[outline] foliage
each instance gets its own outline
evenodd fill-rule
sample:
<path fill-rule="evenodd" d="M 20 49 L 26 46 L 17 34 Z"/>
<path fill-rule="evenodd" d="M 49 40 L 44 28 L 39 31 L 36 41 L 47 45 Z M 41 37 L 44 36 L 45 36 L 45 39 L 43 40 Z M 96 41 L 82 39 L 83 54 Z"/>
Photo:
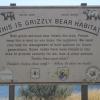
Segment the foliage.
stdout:
<path fill-rule="evenodd" d="M 24 96 L 26 99 L 27 100 L 27 98 L 30 98 L 32 100 L 32 97 L 36 97 L 40 99 L 41 100 L 42 100 L 43 97 L 44 99 L 45 100 L 55 100 L 55 98 L 58 98 L 57 100 L 59 100 L 59 98 L 60 98 L 64 98 L 61 100 L 63 100 L 67 97 L 70 96 L 72 91 L 71 92 L 71 88 L 66 85 L 61 85 L 63 86 L 56 84 L 36 84 L 32 85 L 28 85 L 27 88 L 24 89 L 23 87 L 20 91 L 21 96 Z"/>

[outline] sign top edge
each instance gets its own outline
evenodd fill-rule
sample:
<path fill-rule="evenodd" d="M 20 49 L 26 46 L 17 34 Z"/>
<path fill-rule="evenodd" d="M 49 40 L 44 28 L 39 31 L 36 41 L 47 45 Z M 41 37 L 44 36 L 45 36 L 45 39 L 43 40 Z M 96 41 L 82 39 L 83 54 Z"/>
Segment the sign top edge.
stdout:
<path fill-rule="evenodd" d="M 7 8 L 12 9 L 42 9 L 40 8 L 44 9 L 48 8 L 51 9 L 55 9 L 53 8 L 57 9 L 56 8 L 60 9 L 67 8 L 67 9 L 74 8 L 72 9 L 77 8 L 99 8 L 100 10 L 100 5 L 96 6 L 0 6 L 0 9 L 9 9 Z"/>

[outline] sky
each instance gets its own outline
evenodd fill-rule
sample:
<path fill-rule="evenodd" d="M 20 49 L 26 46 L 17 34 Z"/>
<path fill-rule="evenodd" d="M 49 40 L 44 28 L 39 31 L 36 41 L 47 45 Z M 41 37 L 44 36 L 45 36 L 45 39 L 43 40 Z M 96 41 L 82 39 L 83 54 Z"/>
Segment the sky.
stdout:
<path fill-rule="evenodd" d="M 12 3 L 16 3 L 17 6 L 36 6 L 47 5 L 45 6 L 50 5 L 78 5 L 78 6 L 82 3 L 87 3 L 89 5 L 100 5 L 100 0 L 0 0 L 0 6 L 9 6 L 11 2 Z"/>

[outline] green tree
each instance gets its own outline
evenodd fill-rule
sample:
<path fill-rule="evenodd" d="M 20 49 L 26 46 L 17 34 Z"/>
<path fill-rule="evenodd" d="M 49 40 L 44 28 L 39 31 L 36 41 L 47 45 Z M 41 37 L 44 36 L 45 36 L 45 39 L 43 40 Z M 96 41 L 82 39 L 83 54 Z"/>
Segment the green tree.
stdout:
<path fill-rule="evenodd" d="M 19 90 L 19 95 L 23 97 L 24 99 L 25 100 L 32 100 L 33 94 L 30 90 L 31 89 L 27 86 L 21 86 L 21 88 Z"/>
<path fill-rule="evenodd" d="M 24 100 L 28 100 L 26 99 L 28 98 L 30 94 L 28 90 L 27 92 L 27 89 L 21 88 L 20 90 L 20 94 L 23 98 L 24 96 Z"/>
<path fill-rule="evenodd" d="M 26 89 L 22 89 L 24 90 L 20 91 L 21 95 L 25 97 L 26 99 L 29 98 L 32 100 L 32 97 L 36 96 L 36 97 L 40 99 L 38 100 L 42 100 L 43 97 L 44 99 L 45 100 L 55 100 L 57 97 L 57 100 L 61 100 L 59 99 L 63 100 L 72 94 L 70 93 L 72 92 L 70 87 L 66 85 L 52 84 L 35 84 L 33 85 L 28 85 Z"/>

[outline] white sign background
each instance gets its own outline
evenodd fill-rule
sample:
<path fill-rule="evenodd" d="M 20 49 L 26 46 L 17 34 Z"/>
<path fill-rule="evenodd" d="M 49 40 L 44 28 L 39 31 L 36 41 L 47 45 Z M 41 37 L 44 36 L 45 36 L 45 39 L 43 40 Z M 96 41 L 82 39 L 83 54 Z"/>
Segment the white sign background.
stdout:
<path fill-rule="evenodd" d="M 16 83 L 17 82 L 90 82 L 94 81 L 96 82 L 100 82 L 100 77 L 99 79 L 100 71 L 99 72 L 100 64 L 100 8 L 98 7 L 32 7 L 1 7 L 0 10 L 0 79 L 1 83 L 4 82 L 10 82 L 12 81 Z"/>

